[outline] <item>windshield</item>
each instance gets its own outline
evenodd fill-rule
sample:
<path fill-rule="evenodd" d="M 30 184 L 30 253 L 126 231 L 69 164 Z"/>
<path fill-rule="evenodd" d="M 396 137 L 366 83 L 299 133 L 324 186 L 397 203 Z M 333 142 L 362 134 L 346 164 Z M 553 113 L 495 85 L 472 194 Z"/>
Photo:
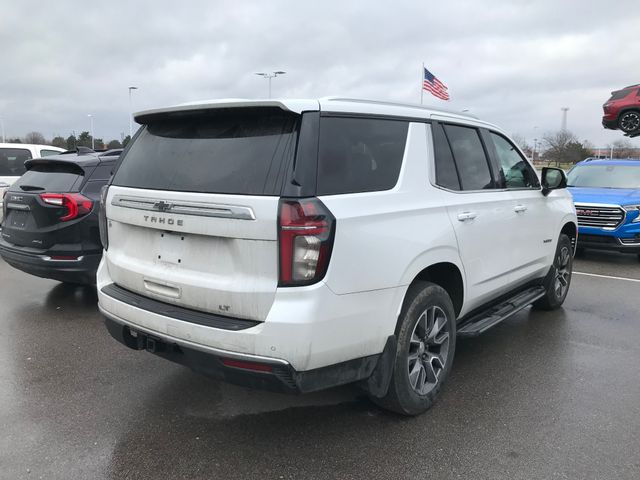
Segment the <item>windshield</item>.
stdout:
<path fill-rule="evenodd" d="M 573 187 L 619 188 L 622 189 L 640 189 L 640 165 L 581 165 L 573 168 L 568 175 L 568 186 Z"/>

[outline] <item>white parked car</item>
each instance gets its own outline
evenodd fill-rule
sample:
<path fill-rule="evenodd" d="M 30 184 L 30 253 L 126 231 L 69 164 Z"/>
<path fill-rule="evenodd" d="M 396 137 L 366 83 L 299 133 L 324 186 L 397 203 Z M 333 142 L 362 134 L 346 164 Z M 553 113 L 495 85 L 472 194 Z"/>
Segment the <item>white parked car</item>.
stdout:
<path fill-rule="evenodd" d="M 38 158 L 58 154 L 65 151 L 64 149 L 47 145 L 7 143 L 0 143 L 0 223 L 3 218 L 3 197 L 7 188 L 25 172 L 24 162 L 32 158 Z"/>
<path fill-rule="evenodd" d="M 575 212 L 562 170 L 543 169 L 541 182 L 521 151 L 498 127 L 463 114 L 409 105 L 331 98 L 318 100 L 223 101 L 179 106 L 138 113 L 135 120 L 143 125 L 103 194 L 101 230 L 105 251 L 97 275 L 99 306 L 112 336 L 133 349 L 144 349 L 203 373 L 245 385 L 295 392 L 307 392 L 358 381 L 379 405 L 410 416 L 429 409 L 447 377 L 453 361 L 457 337 L 478 335 L 528 305 L 550 310 L 561 306 L 569 289 L 577 227 Z"/>

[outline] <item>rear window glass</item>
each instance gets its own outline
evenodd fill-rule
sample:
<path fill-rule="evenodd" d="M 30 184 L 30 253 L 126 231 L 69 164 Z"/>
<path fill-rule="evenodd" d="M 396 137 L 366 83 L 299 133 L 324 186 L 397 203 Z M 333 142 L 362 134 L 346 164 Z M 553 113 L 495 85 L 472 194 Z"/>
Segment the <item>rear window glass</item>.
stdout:
<path fill-rule="evenodd" d="M 14 184 L 11 190 L 32 191 L 43 191 L 57 193 L 61 193 L 77 191 L 83 180 L 83 174 L 81 169 L 75 165 L 51 164 L 45 164 L 34 166 L 23 174 Z"/>
<path fill-rule="evenodd" d="M 30 151 L 26 149 L 16 148 L 0 148 L 0 176 L 21 176 L 25 171 L 24 162 L 32 158 Z"/>
<path fill-rule="evenodd" d="M 397 183 L 404 153 L 408 129 L 408 122 L 382 119 L 323 117 L 320 124 L 320 140 L 318 162 L 317 194 L 324 195 L 389 190 Z"/>
<path fill-rule="evenodd" d="M 57 155 L 61 153 L 63 152 L 61 152 L 56 150 L 42 149 L 40 151 L 40 155 L 43 157 L 53 155 Z"/>
<path fill-rule="evenodd" d="M 140 133 L 123 159 L 113 179 L 113 185 L 160 190 L 257 195 L 279 195 L 281 188 L 282 170 L 294 154 L 299 116 L 273 108 L 245 108 L 187 115 L 183 114 L 150 122 Z"/>
<path fill-rule="evenodd" d="M 617 100 L 617 99 L 621 99 L 627 96 L 631 91 L 631 90 L 626 89 L 628 90 L 622 90 L 614 92 L 612 94 L 608 101 Z"/>

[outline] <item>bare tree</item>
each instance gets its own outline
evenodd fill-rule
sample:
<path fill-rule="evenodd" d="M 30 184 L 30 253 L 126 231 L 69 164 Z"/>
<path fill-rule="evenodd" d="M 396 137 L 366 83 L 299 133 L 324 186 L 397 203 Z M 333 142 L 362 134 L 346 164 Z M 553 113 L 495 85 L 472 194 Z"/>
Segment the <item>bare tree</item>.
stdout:
<path fill-rule="evenodd" d="M 46 144 L 46 142 L 45 138 L 42 133 L 34 131 L 30 132 L 25 135 L 25 143 L 30 144 Z"/>
<path fill-rule="evenodd" d="M 557 166 L 561 163 L 575 163 L 591 156 L 591 151 L 588 147 L 588 141 L 586 145 L 580 142 L 574 134 L 567 130 L 561 130 L 551 133 L 546 133 L 543 138 L 543 144 L 547 146 L 544 156 L 556 162 Z"/>

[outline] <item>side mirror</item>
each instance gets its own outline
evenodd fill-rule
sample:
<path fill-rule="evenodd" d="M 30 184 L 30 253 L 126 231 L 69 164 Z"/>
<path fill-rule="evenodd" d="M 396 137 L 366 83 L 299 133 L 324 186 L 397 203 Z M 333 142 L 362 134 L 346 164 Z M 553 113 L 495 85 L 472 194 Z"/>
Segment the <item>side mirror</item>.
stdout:
<path fill-rule="evenodd" d="M 567 178 L 565 173 L 562 169 L 549 167 L 543 167 L 541 177 L 542 190 L 542 194 L 546 196 L 553 190 L 558 189 L 562 189 L 567 187 Z"/>

